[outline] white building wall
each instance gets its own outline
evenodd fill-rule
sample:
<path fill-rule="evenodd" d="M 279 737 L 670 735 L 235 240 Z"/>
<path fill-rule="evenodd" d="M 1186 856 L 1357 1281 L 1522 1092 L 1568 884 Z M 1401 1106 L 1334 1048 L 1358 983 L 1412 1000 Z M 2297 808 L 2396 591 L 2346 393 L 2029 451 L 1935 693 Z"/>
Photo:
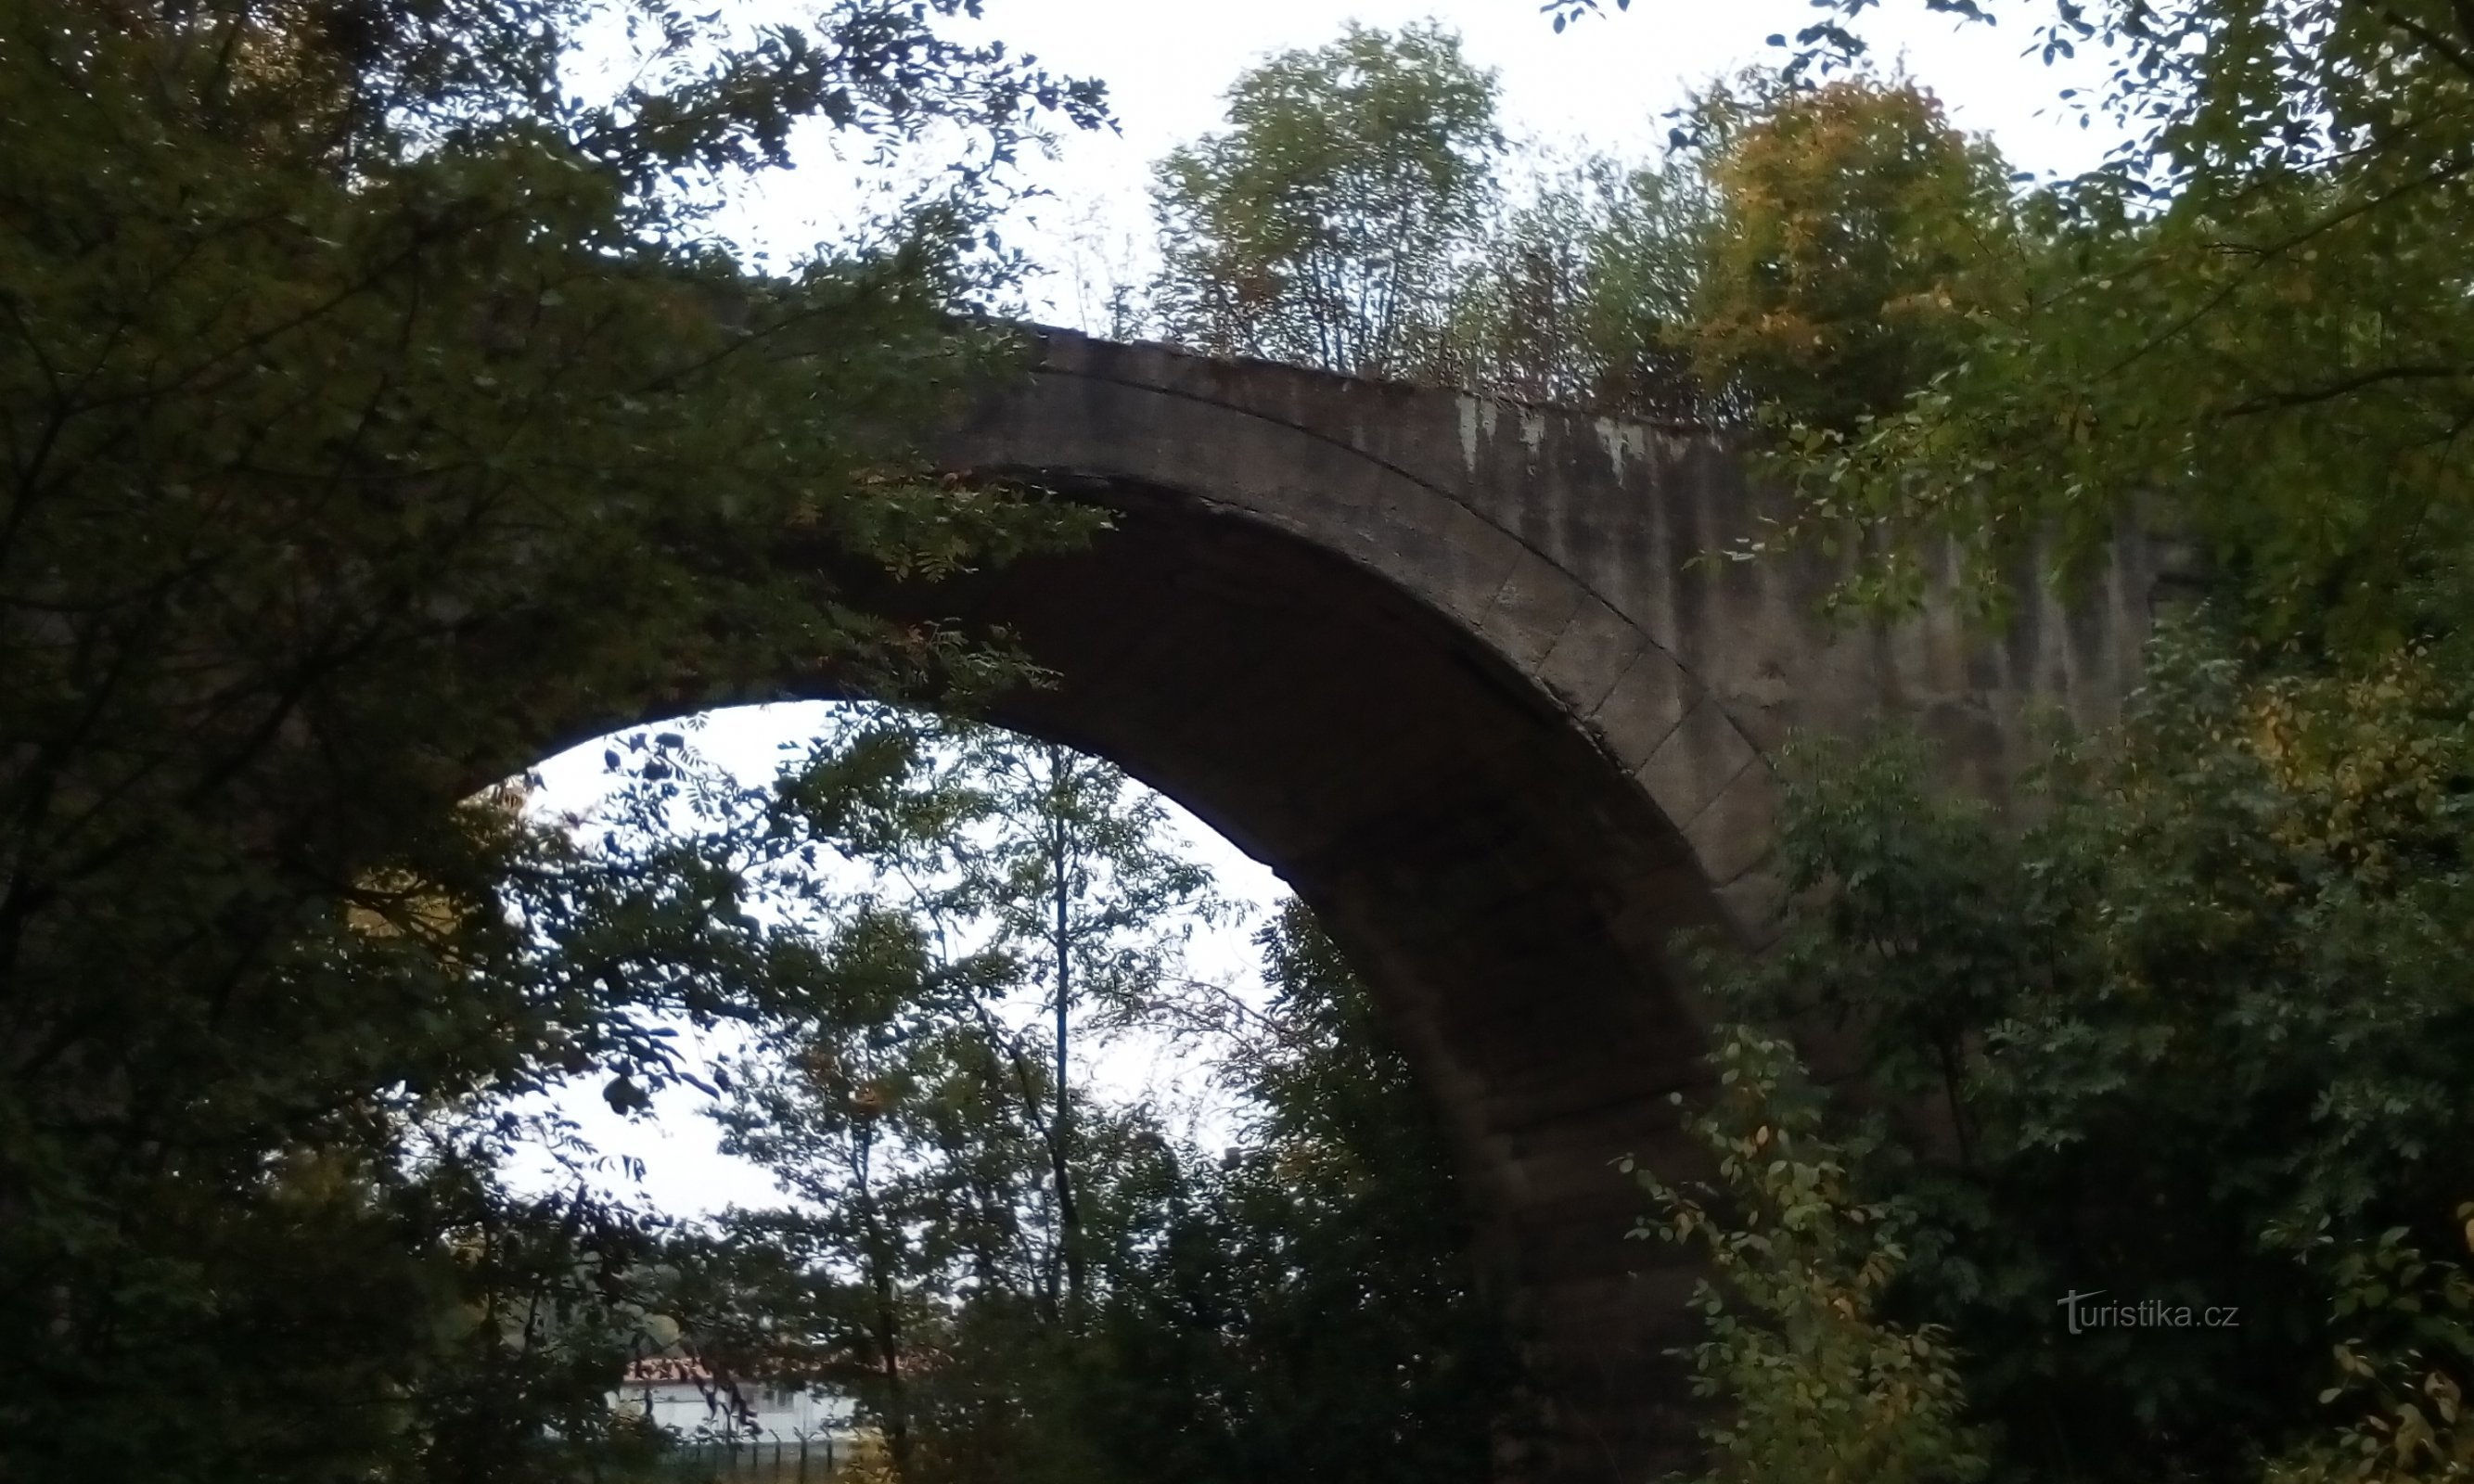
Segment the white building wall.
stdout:
<path fill-rule="evenodd" d="M 759 1385 L 747 1398 L 755 1409 L 755 1436 L 767 1440 L 847 1435 L 853 1430 L 854 1402 L 847 1397 L 820 1396 L 804 1389 L 781 1390 Z M 730 1420 L 717 1401 L 711 1401 L 693 1380 L 630 1380 L 617 1393 L 616 1403 L 620 1410 L 647 1416 L 652 1423 L 687 1437 L 722 1435 L 730 1430 Z"/>

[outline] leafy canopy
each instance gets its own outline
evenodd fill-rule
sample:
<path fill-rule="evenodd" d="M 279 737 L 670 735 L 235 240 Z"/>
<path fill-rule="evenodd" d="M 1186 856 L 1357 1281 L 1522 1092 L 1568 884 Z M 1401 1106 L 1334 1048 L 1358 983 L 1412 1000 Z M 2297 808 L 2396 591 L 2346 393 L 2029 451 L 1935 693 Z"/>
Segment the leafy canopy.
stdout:
<path fill-rule="evenodd" d="M 1757 75 L 1736 88 L 1714 88 L 1695 103 L 1693 126 L 1716 207 L 1688 325 L 1695 365 L 1708 383 L 1734 388 L 1780 417 L 1821 428 L 1844 429 L 1892 409 L 1964 352 L 1963 324 L 1999 280 L 2012 235 L 2004 166 L 1987 141 L 1967 139 L 1946 122 L 1938 100 L 1912 80 L 1839 79 L 1808 90 L 1766 88 Z"/>
<path fill-rule="evenodd" d="M 2015 289 L 1981 294 L 1951 358 L 1873 422 L 1849 428 L 1816 422 L 1789 440 L 1787 467 L 1805 499 L 1799 534 L 1874 537 L 1859 593 L 1896 606 L 1921 598 L 1925 552 L 1947 541 L 1968 557 L 1968 584 L 1992 597 L 2039 551 L 2053 573 L 2083 572 L 2128 517 L 2196 541 L 2259 636 L 2374 656 L 2411 639 L 2462 632 L 2469 534 L 2464 437 L 2474 423 L 2474 328 L 2462 252 L 2474 129 L 2474 16 L 2446 0 L 2366 6 L 2329 0 L 2215 0 L 2160 10 L 2143 3 L 1971 3 L 1937 8 L 1979 19 L 2028 17 L 2047 59 L 2099 47 L 2111 62 L 2101 88 L 2070 102 L 2122 139 L 2102 168 L 2031 191 L 2020 206 L 2032 243 Z M 1783 76 L 1801 85 L 1862 56 L 1861 0 L 1834 0 L 1784 47 Z"/>
<path fill-rule="evenodd" d="M 2369 1272 L 2458 1245 L 2474 1106 L 2457 1070 L 2474 1048 L 2468 799 L 2474 799 L 2473 694 L 2427 653 L 2407 653 L 2370 676 L 2266 674 L 2224 654 L 2221 637 L 2185 629 L 2162 639 L 2121 735 L 2057 755 L 2028 828 L 1932 789 L 1929 758 L 1912 742 L 1863 752 L 1810 743 L 1791 758 L 1781 847 L 1791 888 L 1810 900 L 1770 957 L 1721 975 L 1722 995 L 1747 1016 L 1835 1036 L 1891 1125 L 1855 1179 L 1870 1199 L 1899 1202 L 1907 1237 L 1890 1318 L 1946 1326 L 1968 1358 L 1960 1370 L 1976 1418 L 1995 1423 L 2001 1471 L 2023 1477 L 2255 1477 L 2263 1459 L 2309 1452 L 2360 1412 L 2355 1382 L 2418 1363 L 2462 1379 L 2474 1353 L 2474 1327 L 2375 1296 Z M 2056 1331 L 2063 1296 L 2098 1290 L 2131 1302 L 2238 1310 L 2239 1326 Z M 2325 1359 L 2341 1341 L 2373 1368 L 2330 1377 Z"/>
<path fill-rule="evenodd" d="M 813 23 L 732 39 L 674 8 L 561 1 L 313 6 L 13 0 L 0 8 L 0 1326 L 40 1337 L 0 1410 L 11 1470 L 51 1478 L 534 1477 L 620 1442 L 601 1401 L 642 1314 L 625 1293 L 650 1234 L 622 1211 L 511 1195 L 495 1167 L 529 1131 L 488 1102 L 599 1066 L 620 1099 L 667 1064 L 653 1012 L 724 1013 L 781 987 L 724 872 L 670 851 L 597 865 L 470 791 L 594 723 L 845 666 L 893 684 L 929 674 L 955 645 L 874 621 L 837 597 L 833 570 L 935 573 L 1066 538 L 1075 526 L 1032 506 L 911 478 L 909 441 L 1000 347 L 945 313 L 985 279 L 972 244 L 999 160 L 1047 109 L 1087 120 L 1097 90 L 939 33 L 962 4 L 835 4 Z M 738 268 L 709 228 L 700 190 L 782 158 L 789 130 L 811 117 L 876 141 L 955 125 L 970 167 L 877 245 L 760 279 Z M 632 80 L 600 97 L 571 83 L 571 48 L 603 21 L 637 24 Z"/>
<path fill-rule="evenodd" d="M 1388 33 L 1350 24 L 1339 39 L 1319 49 L 1285 52 L 1244 73 L 1228 92 L 1228 130 L 1174 151 L 1159 164 L 1153 195 L 1165 259 L 1155 293 L 1171 336 L 1213 353 L 1256 355 L 1361 376 L 1415 378 L 1436 363 L 1451 270 L 1484 219 L 1501 141 L 1494 120 L 1497 83 L 1464 60 L 1457 36 L 1429 22 Z"/>

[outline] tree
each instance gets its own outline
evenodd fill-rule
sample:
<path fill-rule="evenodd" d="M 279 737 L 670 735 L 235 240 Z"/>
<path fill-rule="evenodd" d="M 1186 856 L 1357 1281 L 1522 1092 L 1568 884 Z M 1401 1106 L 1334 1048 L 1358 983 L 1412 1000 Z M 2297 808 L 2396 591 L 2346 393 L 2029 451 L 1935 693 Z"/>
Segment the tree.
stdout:
<path fill-rule="evenodd" d="M 2208 567 L 2211 631 L 2168 634 L 2122 729 L 2058 759 L 2050 794 L 2021 821 L 1957 806 L 1920 788 L 1922 762 L 1824 763 L 1841 781 L 1807 784 L 1782 840 L 1807 906 L 1748 1005 L 1789 1015 L 1828 1006 L 1869 1045 L 1868 1077 L 1918 1106 L 1873 1180 L 1919 1215 L 1903 1303 L 1957 1334 L 1976 1413 L 2001 1425 L 2001 1470 L 2050 1476 L 2279 1477 L 2451 1477 L 2466 1452 L 2458 1402 L 2474 1352 L 2463 1273 L 2435 1258 L 2462 1240 L 2468 1009 L 2469 699 L 2464 462 L 2469 327 L 2461 267 L 2474 23 L 2460 7 L 2208 2 L 2163 12 L 2140 4 L 2055 7 L 2045 56 L 2102 44 L 2117 63 L 2088 111 L 2122 132 L 2105 167 L 2025 194 L 2019 292 L 1956 325 L 1955 353 L 1932 380 L 1871 422 L 1790 429 L 1780 453 L 1804 500 L 1798 537 L 1860 546 L 1856 596 L 1896 606 L 1920 600 L 1948 543 L 1969 559 L 1964 585 L 1996 611 L 2032 554 L 2055 576 L 2085 569 L 2130 519 L 2188 540 Z M 2052 1340 L 2052 1303 L 2095 1284 L 2171 1304 L 2238 1308 L 2238 1333 L 2178 1327 Z M 1800 86 L 1861 55 L 1852 2 L 1794 38 L 1785 80 Z"/>
<path fill-rule="evenodd" d="M 1444 1131 L 1364 987 L 1302 905 L 1293 900 L 1256 933 L 1271 1002 L 1255 1011 L 1215 996 L 1201 1008 L 1231 1047 L 1226 1074 L 1249 1100 L 1245 1144 L 1226 1152 L 1217 1172 L 1189 1166 L 1152 1240 L 1121 1251 L 1092 1338 L 1100 1354 L 1079 1416 L 1136 1478 L 1475 1481 L 1493 1477 L 1498 1443 L 1516 1432 L 1517 1360 L 1476 1262 L 1472 1215 L 1458 1186 Z"/>
<path fill-rule="evenodd" d="M 1720 400 L 1705 395 L 1690 367 L 1689 340 L 1711 224 L 1710 196 L 1691 170 L 1626 167 L 1607 157 L 1592 157 L 1561 171 L 1537 173 L 1528 199 L 1488 225 L 1464 271 L 1451 311 L 1449 375 L 1471 390 L 1616 414 L 1696 424 L 1727 415 Z"/>
<path fill-rule="evenodd" d="M 774 1015 L 764 1047 L 737 1073 L 723 1121 L 730 1148 L 770 1168 L 795 1205 L 733 1215 L 720 1241 L 699 1254 L 715 1302 L 691 1341 L 732 1374 L 793 1375 L 845 1385 L 886 1435 L 890 1468 L 908 1479 L 1017 1478 L 1061 1469 L 1076 1450 L 1070 1385 L 1096 1279 L 1163 1200 L 1157 1168 L 1167 1146 L 1149 1113 L 1068 1094 L 1081 1005 L 1120 1018 L 1137 1014 L 1171 970 L 1180 916 L 1210 909 L 1205 873 L 1176 851 L 1162 803 L 1101 761 L 984 726 L 878 708 L 847 708 L 768 791 L 738 790 L 687 748 L 670 752 L 663 786 L 705 801 L 687 851 L 743 882 L 812 948 L 775 956 Z M 1024 999 L 1041 1002 L 1031 1026 L 1016 1024 Z"/>
<path fill-rule="evenodd" d="M 1945 121 L 1938 100 L 1913 81 L 1838 80 L 1809 90 L 1765 88 L 1756 77 L 1739 89 L 1717 87 L 1697 101 L 1694 112 L 1716 210 L 1690 331 L 1695 363 L 1707 384 L 1736 387 L 1779 415 L 1816 427 L 1846 429 L 1899 407 L 1959 354 L 1959 329 L 1985 299 L 2001 291 L 2010 234 L 2004 165 L 1988 142 L 1965 138 Z"/>
<path fill-rule="evenodd" d="M 1000 948 L 1020 956 L 1049 1004 L 1052 1110 L 1040 1131 L 1049 1151 L 1058 1236 L 1047 1297 L 1055 1314 L 1069 1320 L 1080 1314 L 1088 1285 L 1083 1216 L 1072 1173 L 1078 1147 L 1069 1055 L 1078 1000 L 1094 1002 L 1122 1022 L 1157 997 L 1172 950 L 1194 914 L 1215 911 L 1208 875 L 1176 848 L 1162 802 L 1105 761 L 983 727 L 961 731 L 958 766 L 974 795 L 985 834 L 966 849 L 962 904 L 988 916 Z"/>
<path fill-rule="evenodd" d="M 895 1478 L 918 1477 L 920 1448 L 937 1442 L 920 1415 L 931 1372 L 951 1362 L 957 1304 L 993 1305 L 1024 1291 L 1031 1271 L 1020 1224 L 1040 1169 L 1037 1146 L 1018 1115 L 1012 1073 L 955 999 L 989 993 L 1003 968 L 984 960 L 938 962 L 917 918 L 873 907 L 842 922 L 827 949 L 849 988 L 796 1023 L 784 1065 L 762 1065 L 738 1084 L 722 1118 L 725 1150 L 764 1165 L 797 1204 L 781 1210 L 736 1213 L 724 1224 L 732 1255 L 774 1269 L 777 1285 L 760 1285 L 755 1332 L 737 1336 L 759 1369 L 792 1372 L 803 1384 L 831 1383 L 854 1396 L 884 1434 Z M 719 1334 L 702 1337 L 724 1352 L 733 1347 Z"/>
<path fill-rule="evenodd" d="M 1964 1419 L 1966 1397 L 1947 1329 L 1935 1325 L 1901 1326 L 1880 1312 L 1904 1261 L 1914 1212 L 1895 1201 L 1861 1201 L 1852 1186 L 1862 1151 L 1840 1148 L 1826 1131 L 1824 1112 L 1786 1042 L 1742 1026 L 1722 1027 L 1709 1060 L 1720 1082 L 1712 1110 L 1686 1116 L 1689 1131 L 1716 1161 L 1724 1188 L 1677 1189 L 1643 1169 L 1638 1176 L 1658 1209 L 1630 1234 L 1686 1245 L 1705 1256 L 1719 1281 L 1700 1280 L 1692 1302 L 1709 1324 L 1710 1338 L 1692 1349 L 1696 1394 L 1726 1399 L 1730 1415 L 1703 1429 L 1715 1460 L 1711 1480 L 1857 1478 L 1892 1484 L 1976 1480 L 1986 1473 L 1983 1441 Z"/>
<path fill-rule="evenodd" d="M 2373 659 L 2408 640 L 2462 632 L 2469 526 L 2462 438 L 2474 412 L 2469 304 L 2453 249 L 2469 212 L 2463 156 L 2474 131 L 2474 18 L 2439 0 L 2366 8 L 2319 0 L 2210 0 L 2172 12 L 2127 1 L 2053 7 L 2038 36 L 2047 60 L 2097 45 L 2115 59 L 2103 87 L 2071 103 L 2122 138 L 2101 169 L 2030 192 L 2022 207 L 2040 248 L 2022 267 L 2022 289 L 1972 319 L 1946 377 L 1861 431 L 1816 427 L 1791 449 L 1808 539 L 1870 536 L 1860 596 L 1899 604 L 1922 594 L 1923 552 L 1949 542 L 1969 557 L 1968 583 L 1997 599 L 2038 556 L 2050 576 L 2081 573 L 2128 517 L 2195 542 L 2258 638 Z M 1862 54 L 1858 2 L 1847 0 L 1793 39 L 1786 70 L 1807 79 Z M 2037 6 L 1988 3 L 1956 8 L 1979 19 L 2035 13 Z"/>
<path fill-rule="evenodd" d="M 1492 205 L 1492 174 L 1502 146 L 1493 119 L 1496 82 L 1464 61 L 1457 38 L 1431 23 L 1389 34 L 1351 24 L 1338 40 L 1320 49 L 1282 53 L 1244 74 L 1228 92 L 1230 129 L 1172 152 L 1160 164 L 1153 195 L 1164 258 L 1155 297 L 1170 336 L 1212 354 L 1257 355 L 1360 376 L 1435 379 L 1445 356 L 1446 288 Z"/>
<path fill-rule="evenodd" d="M 598 1064 L 621 1103 L 666 1065 L 653 1010 L 716 1011 L 764 980 L 769 940 L 735 916 L 734 888 L 699 864 L 658 852 L 600 870 L 546 833 L 457 802 L 582 721 L 838 663 L 918 674 L 936 654 L 765 561 L 792 531 L 849 566 L 933 573 L 1057 539 L 1070 526 L 1032 507 L 912 479 L 907 444 L 996 343 L 943 317 L 979 275 L 958 237 L 985 204 L 985 174 L 1044 108 L 1087 119 L 1097 93 L 938 33 L 959 5 L 837 4 L 812 29 L 773 28 L 733 43 L 667 6 L 608 12 L 644 24 L 632 80 L 598 98 L 570 86 L 570 48 L 603 8 L 569 2 L 309 8 L 23 0 L 0 10 L 0 1328 L 41 1337 L 2 1407 L 10 1471 L 76 1478 L 514 1477 L 568 1467 L 611 1434 L 601 1399 L 631 1340 L 618 1298 L 649 1237 L 625 1212 L 512 1197 L 493 1168 L 524 1131 L 482 1106 Z M 971 142 L 961 185 L 872 248 L 762 279 L 734 267 L 705 221 L 713 184 L 783 160 L 788 131 L 811 117 L 889 144 L 944 121 Z"/>
<path fill-rule="evenodd" d="M 2403 655 L 2378 677 L 2259 676 L 2202 630 L 2160 640 L 2143 694 L 2120 737 L 2058 757 L 2037 822 L 2023 830 L 1981 806 L 1928 792 L 1929 760 L 1911 742 L 1857 756 L 1831 746 L 1797 758 L 1781 842 L 1792 888 L 1811 900 L 1771 957 L 1721 975 L 1723 997 L 1769 1024 L 1831 1025 L 1862 1046 L 1861 1078 L 1894 1118 L 1892 1136 L 1856 1178 L 1905 1213 L 1907 1264 L 1891 1317 L 1947 1325 L 1968 1358 L 1962 1372 L 1977 1417 L 1999 1424 L 2003 1476 L 2112 1477 L 2136 1470 L 2223 1480 L 2254 1476 L 2259 1459 L 2315 1448 L 2337 1422 L 2314 1400 L 2335 1378 L 2348 1397 L 2357 1377 L 2325 1375 L 2332 1343 L 2466 1374 L 2474 1329 L 2441 1310 L 2338 1302 L 2406 1250 L 2445 1251 L 2459 1239 L 2474 1104 L 2454 1069 L 2474 1048 L 2465 778 L 2474 777 L 2466 689 L 2424 654 Z M 2063 1296 L 2100 1290 L 2129 1302 L 2233 1313 L 2234 1322 L 2055 1335 Z"/>
<path fill-rule="evenodd" d="M 662 786 L 714 801 L 700 856 L 730 861 L 774 915 L 806 921 L 810 953 L 776 952 L 780 1028 L 734 1075 L 726 1124 L 733 1147 L 772 1168 L 794 1205 L 733 1215 L 716 1243 L 690 1249 L 689 1344 L 724 1375 L 820 1376 L 848 1389 L 885 1432 L 899 1476 L 943 1484 L 1025 1479 L 1487 1477 L 1514 1371 L 1508 1347 L 1479 1285 L 1442 1130 L 1337 952 L 1294 904 L 1258 936 L 1273 1001 L 1258 1011 L 1177 978 L 1168 954 L 1175 918 L 1193 908 L 1199 872 L 1165 850 L 1158 802 L 1097 761 L 1008 734 L 878 710 L 847 714 L 768 791 L 702 787 L 692 752 L 678 748 Z M 1059 963 L 1066 990 L 1119 1018 L 1204 1003 L 1242 1017 L 1227 1073 L 1252 1107 L 1244 1153 L 1218 1162 L 1173 1138 L 1153 1111 L 1079 1090 L 1060 1120 L 1052 1086 Z M 1030 1028 L 1014 1024 L 1024 999 L 1040 1010 Z"/>

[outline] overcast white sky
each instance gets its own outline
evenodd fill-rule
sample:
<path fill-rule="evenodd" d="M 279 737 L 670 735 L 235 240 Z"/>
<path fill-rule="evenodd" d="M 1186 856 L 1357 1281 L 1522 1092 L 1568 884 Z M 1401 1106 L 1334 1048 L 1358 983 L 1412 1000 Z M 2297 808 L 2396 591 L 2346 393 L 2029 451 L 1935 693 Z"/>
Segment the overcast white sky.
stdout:
<path fill-rule="evenodd" d="M 1060 72 L 1106 81 L 1122 132 L 1064 138 L 1055 158 L 1025 162 L 1024 176 L 1049 195 L 1026 208 L 1015 240 L 1055 264 L 1076 233 L 1104 243 L 1145 243 L 1151 231 L 1145 191 L 1152 162 L 1172 147 L 1220 125 L 1223 93 L 1242 69 L 1272 52 L 1329 41 L 1348 19 L 1386 29 L 1433 16 L 1460 32 L 1470 60 L 1499 72 L 1506 132 L 1551 148 L 1651 158 L 1666 136 L 1661 116 L 1704 82 L 1775 56 L 1763 37 L 1807 25 L 1815 13 L 1805 0 L 1636 0 L 1629 12 L 1580 21 L 1558 36 L 1531 0 L 985 0 L 984 31 Z M 2017 169 L 2072 174 L 2098 163 L 2105 131 L 2083 131 L 2056 100 L 2059 88 L 2091 81 L 2085 61 L 2065 75 L 2021 55 L 2031 39 L 2023 27 L 1971 27 L 1927 12 L 1921 0 L 1891 0 L 1865 34 L 1942 96 L 1960 127 L 1992 134 Z M 719 1156 L 697 1095 L 680 1089 L 661 1099 L 651 1119 L 629 1125 L 608 1113 L 591 1087 L 561 1103 L 602 1149 L 644 1160 L 644 1197 L 678 1215 L 770 1202 L 773 1191 L 762 1172 Z M 821 168 L 769 176 L 733 205 L 729 225 L 743 243 L 787 258 L 841 234 L 836 219 L 852 199 L 837 183 L 847 175 L 809 139 L 802 146 Z M 700 743 L 763 777 L 778 741 L 805 730 L 803 707 L 730 713 L 704 733 Z M 1231 896 L 1267 904 L 1280 891 L 1274 876 L 1187 816 L 1183 826 Z M 550 809 L 582 809 L 599 791 L 598 742 L 545 765 Z M 1099 1070 L 1119 1088 L 1193 1080 L 1193 1068 L 1160 1061 L 1157 1046 L 1123 1049 Z M 1245 972 L 1252 961 L 1240 930 L 1205 939 L 1195 958 L 1205 972 Z M 1058 276 L 1033 308 L 1052 323 L 1076 323 L 1072 284 Z"/>

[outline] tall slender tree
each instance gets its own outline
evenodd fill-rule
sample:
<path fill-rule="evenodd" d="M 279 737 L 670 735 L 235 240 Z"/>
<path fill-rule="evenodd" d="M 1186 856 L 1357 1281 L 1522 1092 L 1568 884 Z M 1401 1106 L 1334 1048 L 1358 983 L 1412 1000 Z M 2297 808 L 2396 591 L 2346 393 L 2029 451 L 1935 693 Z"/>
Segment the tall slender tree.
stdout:
<path fill-rule="evenodd" d="M 1040 1479 L 1485 1478 L 1510 1390 L 1512 1358 L 1479 1285 L 1441 1130 L 1363 989 L 1296 903 L 1259 936 L 1271 1003 L 1249 1008 L 1176 973 L 1177 920 L 1208 905 L 1202 874 L 1175 851 L 1161 803 L 1107 766 L 1047 742 L 881 711 L 847 717 L 767 794 L 707 786 L 691 755 L 672 748 L 660 786 L 733 823 L 691 852 L 725 856 L 777 914 L 810 922 L 808 951 L 772 954 L 781 1034 L 736 1074 L 725 1122 L 733 1146 L 775 1170 L 792 1206 L 732 1216 L 721 1238 L 678 1256 L 698 1278 L 682 1308 L 700 1354 L 734 1374 L 823 1377 L 846 1387 L 887 1436 L 890 1467 L 916 1484 Z M 1093 1032 L 1200 997 L 1242 1022 L 1223 1073 L 1247 1101 L 1246 1152 L 1224 1163 L 1178 1141 L 1151 1109 L 1093 1086 L 1078 1055 Z"/>
<path fill-rule="evenodd" d="M 979 796 L 984 826 L 966 852 L 967 900 L 993 923 L 995 942 L 1019 955 L 1048 1001 L 1052 1109 L 1041 1131 L 1049 1149 L 1058 1238 L 1048 1299 L 1061 1317 L 1079 1316 L 1088 1293 L 1088 1254 L 1075 1179 L 1077 1140 L 1072 1055 L 1079 1005 L 1095 1008 L 1104 1023 L 1137 1015 L 1174 966 L 1175 948 L 1195 919 L 1217 907 L 1208 875 L 1175 845 L 1164 804 L 1110 764 L 1055 744 L 976 726 L 960 731 L 959 768 Z"/>

